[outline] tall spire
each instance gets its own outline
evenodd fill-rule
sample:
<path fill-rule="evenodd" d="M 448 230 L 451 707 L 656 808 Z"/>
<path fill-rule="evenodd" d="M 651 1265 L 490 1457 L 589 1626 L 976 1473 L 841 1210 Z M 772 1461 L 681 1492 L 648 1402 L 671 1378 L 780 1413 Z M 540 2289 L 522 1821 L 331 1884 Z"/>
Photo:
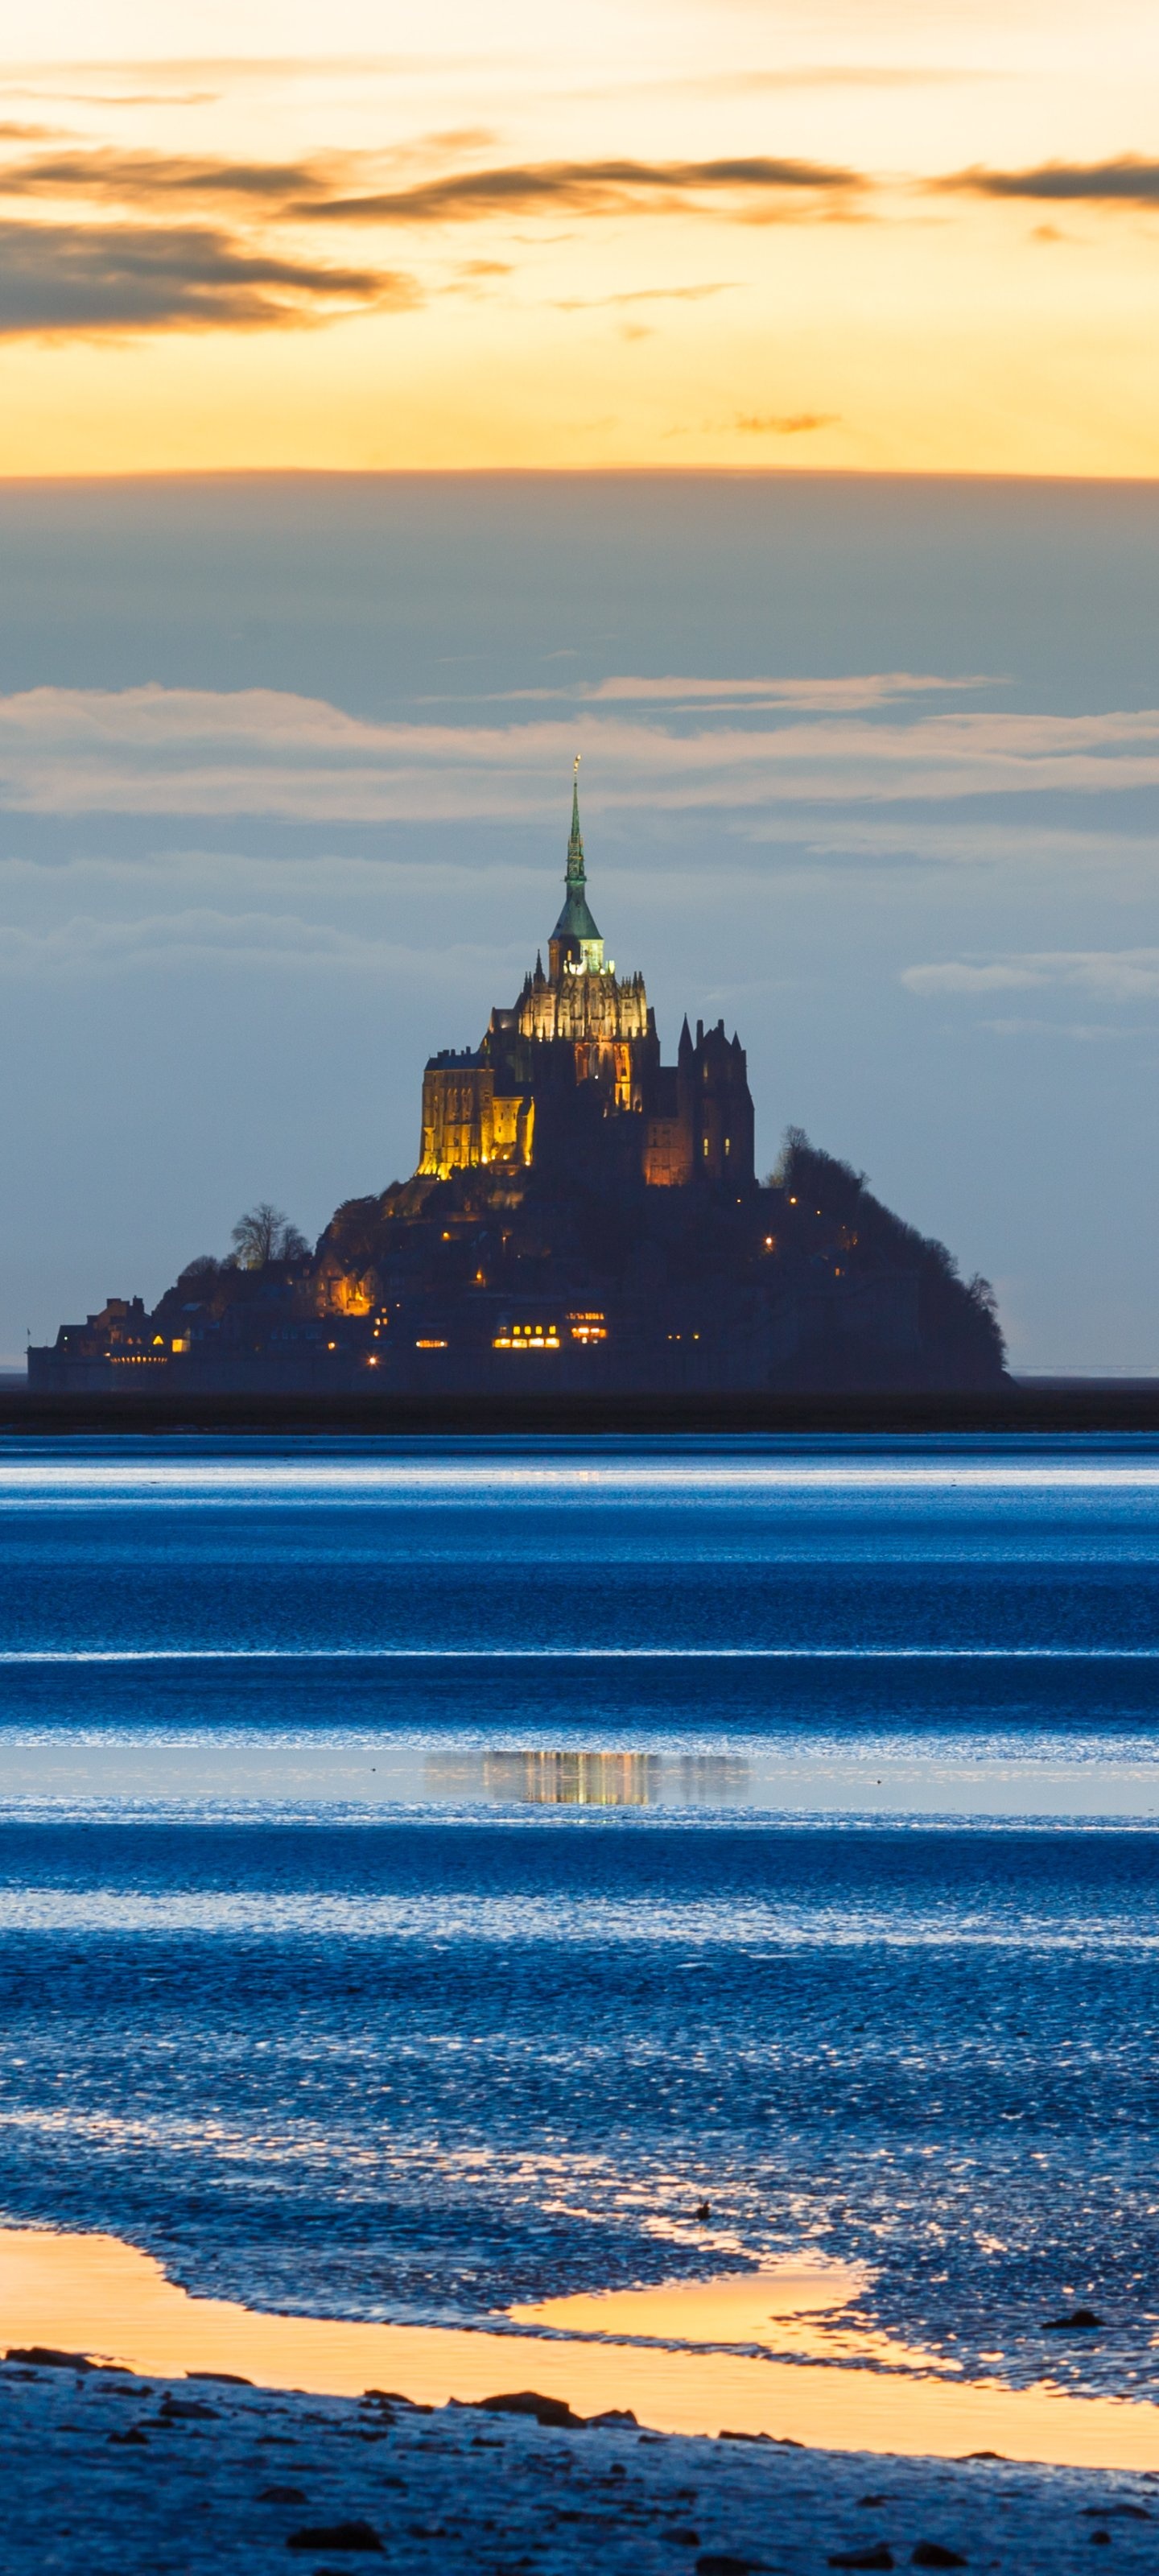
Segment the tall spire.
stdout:
<path fill-rule="evenodd" d="M 582 887 L 585 882 L 585 864 L 578 803 L 578 772 L 581 754 L 576 753 L 573 774 L 573 805 L 565 881 L 568 887 Z"/>
<path fill-rule="evenodd" d="M 574 761 L 572 815 L 565 876 L 565 902 L 549 944 L 550 980 L 555 983 L 565 971 L 596 973 L 604 971 L 603 943 L 587 902 L 585 862 L 578 804 L 578 774 L 580 754 Z"/>

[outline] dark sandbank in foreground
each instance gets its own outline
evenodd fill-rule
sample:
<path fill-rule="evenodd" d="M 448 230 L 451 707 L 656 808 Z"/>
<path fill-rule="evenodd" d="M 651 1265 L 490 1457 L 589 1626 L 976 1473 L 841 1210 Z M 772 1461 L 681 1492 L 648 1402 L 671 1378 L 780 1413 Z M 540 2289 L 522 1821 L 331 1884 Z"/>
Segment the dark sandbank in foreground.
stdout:
<path fill-rule="evenodd" d="M 831 2566 L 1076 2571 L 1092 2567 L 1091 2546 L 1110 2547 L 1120 2569 L 1153 2569 L 1159 2528 L 1159 2480 L 1152 2475 L 1048 2469 L 984 2459 L 958 2462 L 813 2451 L 769 2443 L 654 2436 L 630 2426 L 569 2428 L 467 2406 L 424 2411 L 400 2400 L 315 2398 L 201 2380 L 151 2383 L 122 2372 L 10 2357 L 0 2369 L 0 2476 L 5 2496 L 5 2568 L 61 2576 L 195 2576 L 224 2569 L 332 2571 L 385 2564 L 401 2570 L 564 2576 L 596 2566 L 613 2576 L 686 2568 L 697 2576 L 744 2576 L 749 2569 L 799 2576 Z"/>
<path fill-rule="evenodd" d="M 254 2312 L 188 2296 L 151 2259 L 111 2239 L 9 2229 L 0 2240 L 3 2325 L 20 2333 L 0 2367 L 0 2478 L 4 2479 L 6 2568 L 91 2576 L 302 2566 L 320 2576 L 382 2558 L 399 2569 L 501 2576 L 687 2568 L 702 2576 L 849 2567 L 1089 2568 L 1091 2546 L 1114 2546 L 1126 2568 L 1154 2567 L 1159 2515 L 1156 2410 L 1152 2405 L 941 2379 L 925 2354 L 847 2333 L 839 2364 L 826 2366 L 820 2282 L 781 2271 L 626 2295 L 616 2340 L 582 2330 L 593 2300 L 562 2320 L 581 2331 L 526 2338 L 532 2312 L 551 2325 L 556 2309 L 507 2311 L 519 2332 L 445 2332 Z M 712 2301 L 722 2343 L 674 2349 L 652 2339 Z M 750 2337 L 775 2294 L 779 2334 L 797 2362 L 760 2357 Z M 42 2344 L 29 2325 L 34 2316 L 74 2329 L 77 2342 Z M 1043 2466 L 1031 2444 L 1058 2461 L 1117 2462 L 1118 2466 Z"/>

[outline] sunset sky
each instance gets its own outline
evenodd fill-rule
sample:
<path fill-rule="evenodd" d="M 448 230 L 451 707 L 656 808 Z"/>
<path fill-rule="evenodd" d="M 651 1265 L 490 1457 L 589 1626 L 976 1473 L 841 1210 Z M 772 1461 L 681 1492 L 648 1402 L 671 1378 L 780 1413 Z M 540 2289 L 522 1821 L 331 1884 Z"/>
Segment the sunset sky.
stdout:
<path fill-rule="evenodd" d="M 0 470 L 12 474 L 207 468 L 722 464 L 1142 476 L 1159 465 L 1159 341 L 1154 324 L 1159 221 L 1159 21 L 1144 0 L 952 0 L 942 8 L 863 0 L 595 0 L 582 11 L 435 0 L 421 13 L 337 0 L 323 13 L 296 0 L 200 0 L 195 9 L 50 0 L 34 17 L 36 58 L 8 60 L 0 96 Z"/>
<path fill-rule="evenodd" d="M 555 916 L 577 748 L 596 918 L 622 971 L 643 968 L 669 1056 L 685 1009 L 741 1030 L 767 1171 L 790 1121 L 860 1166 L 894 1206 L 994 1281 L 1019 1367 L 1156 1369 L 1159 783 L 1159 17 L 1141 5 L 764 6 L 753 0 L 620 0 L 564 13 L 502 0 L 493 9 L 209 0 L 179 11 L 114 0 L 94 11 L 47 0 L 0 94 L 0 1194 L 0 1361 L 118 1292 L 156 1295 L 194 1253 L 223 1250 L 242 1207 L 269 1195 L 314 1236 L 337 1204 L 412 1169 L 425 1054 L 478 1041 L 493 1003 L 510 1001 Z"/>

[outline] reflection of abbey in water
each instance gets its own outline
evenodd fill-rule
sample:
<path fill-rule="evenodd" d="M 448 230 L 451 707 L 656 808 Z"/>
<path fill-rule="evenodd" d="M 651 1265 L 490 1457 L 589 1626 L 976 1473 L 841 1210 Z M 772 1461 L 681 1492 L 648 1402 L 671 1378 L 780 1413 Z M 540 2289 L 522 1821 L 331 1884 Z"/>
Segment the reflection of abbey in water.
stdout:
<path fill-rule="evenodd" d="M 575 787 L 562 910 L 549 940 L 547 972 L 539 955 L 513 1008 L 495 1008 L 477 1051 L 444 1051 L 429 1061 L 424 1078 L 419 1174 L 445 1179 L 455 1172 L 503 1164 L 521 1169 L 575 1151 L 611 1121 L 599 1143 L 625 1173 L 636 1169 L 648 1186 L 683 1186 L 695 1179 L 741 1191 L 754 1184 L 754 1119 L 744 1051 L 737 1036 L 727 1038 L 723 1021 L 706 1033 L 699 1021 L 694 1043 L 685 1017 L 675 1064 L 665 1067 L 641 972 L 619 979 L 588 904 L 583 842 Z"/>
<path fill-rule="evenodd" d="M 948 1252 L 889 1214 L 854 1172 L 791 1131 L 775 1174 L 758 1183 L 746 1055 L 737 1035 L 684 1020 L 674 1062 L 665 1064 L 641 973 L 619 976 L 589 906 L 577 795 L 574 789 L 562 911 L 513 1005 L 495 1008 L 477 1048 L 437 1053 L 425 1066 L 419 1163 L 411 1178 L 340 1206 L 313 1251 L 266 1206 L 237 1227 L 238 1254 L 192 1261 L 151 1313 L 140 1299 L 118 1298 L 29 1355 L 29 1379 L 41 1387 L 159 1392 L 252 1390 L 520 1396 L 991 1385 L 1002 1380 L 1002 1342 L 985 1282 L 963 1283 Z"/>
<path fill-rule="evenodd" d="M 429 1754 L 424 1768 L 428 1796 L 459 1801 L 480 1795 L 504 1804 L 599 1806 L 603 1807 L 737 1803 L 748 1798 L 751 1766 L 745 1758 L 728 1754 L 662 1754 L 646 1751 L 613 1751 L 552 1747 L 487 1751 L 464 1749 Z"/>
<path fill-rule="evenodd" d="M 660 1794 L 662 1763 L 657 1755 L 639 1752 L 592 1752 L 575 1750 L 501 1751 L 484 1756 L 483 1777 L 486 1793 L 504 1802 L 546 1805 L 637 1806 L 651 1804 Z"/>

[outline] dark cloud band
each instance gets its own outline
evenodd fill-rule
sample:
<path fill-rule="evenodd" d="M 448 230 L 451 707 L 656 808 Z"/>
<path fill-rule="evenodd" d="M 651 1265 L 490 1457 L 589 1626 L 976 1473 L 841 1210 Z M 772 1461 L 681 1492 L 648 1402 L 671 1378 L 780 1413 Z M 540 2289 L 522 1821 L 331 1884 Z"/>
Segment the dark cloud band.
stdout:
<path fill-rule="evenodd" d="M 860 174 L 839 166 L 793 160 L 749 157 L 699 162 L 644 163 L 630 159 L 529 165 L 455 173 L 402 189 L 317 199 L 296 209 L 311 220 L 366 221 L 401 224 L 472 220 L 503 213 L 566 212 L 584 214 L 616 213 L 649 208 L 684 212 L 701 196 L 768 199 L 771 195 L 847 196 L 865 186 Z"/>
<path fill-rule="evenodd" d="M 163 328 L 284 327 L 334 315 L 337 311 L 412 305 L 421 300 L 415 281 L 391 272 L 318 266 L 254 254 L 213 229 L 0 223 L 0 335 L 135 331 Z"/>
<path fill-rule="evenodd" d="M 1054 163 L 1019 172 L 972 168 L 935 183 L 939 193 L 968 193 L 1000 199 L 1023 199 L 1038 202 L 1083 202 L 1112 205 L 1159 206 L 1159 163 L 1125 154 L 1111 161 L 1089 165 Z"/>
<path fill-rule="evenodd" d="M 106 149 L 73 149 L 35 155 L 0 167 L 0 195 L 11 199 L 80 197 L 90 201 L 139 208 L 184 202 L 194 205 L 233 205 L 278 213 L 289 205 L 324 195 L 349 184 L 350 157 L 337 162 L 249 163 Z"/>
<path fill-rule="evenodd" d="M 846 198 L 866 185 L 860 174 L 839 166 L 783 158 L 745 157 L 696 162 L 648 162 L 626 159 L 454 170 L 405 187 L 374 186 L 382 167 L 369 156 L 349 154 L 284 163 L 242 163 L 140 152 L 72 149 L 13 158 L 0 168 L 0 195 L 13 200 L 74 198 L 139 210 L 220 206 L 281 219 L 403 225 L 469 221 L 507 213 L 611 213 L 649 208 L 682 211 L 704 198 L 738 200 L 740 210 L 772 199 Z"/>

